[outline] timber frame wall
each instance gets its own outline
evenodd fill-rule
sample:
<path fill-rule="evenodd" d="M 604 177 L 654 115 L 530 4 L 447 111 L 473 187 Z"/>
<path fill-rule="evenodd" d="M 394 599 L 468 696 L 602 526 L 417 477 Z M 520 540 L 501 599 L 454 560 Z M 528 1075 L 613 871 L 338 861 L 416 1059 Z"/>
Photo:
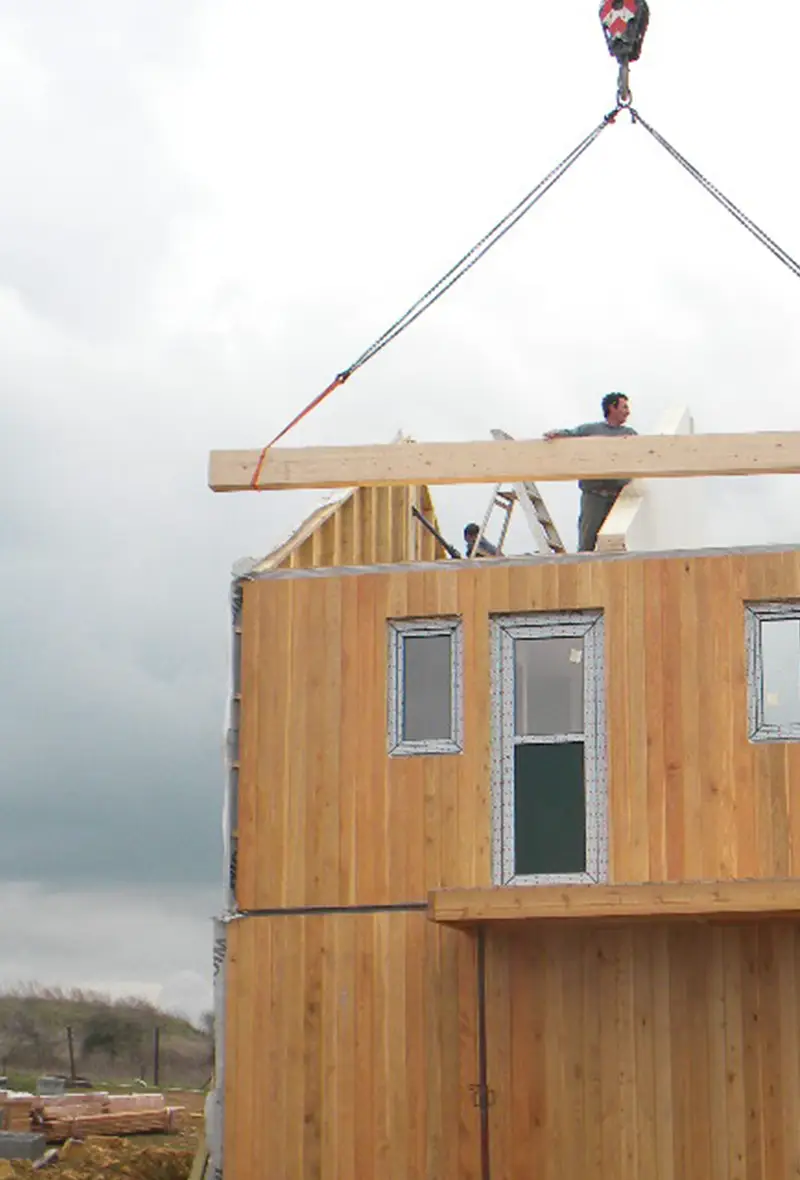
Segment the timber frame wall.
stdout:
<path fill-rule="evenodd" d="M 800 743 L 749 743 L 744 601 L 800 598 L 800 549 L 633 556 L 623 555 L 300 571 L 281 571 L 244 584 L 241 751 L 237 903 L 246 912 L 314 906 L 393 905 L 424 902 L 432 889 L 492 886 L 490 615 L 592 609 L 605 611 L 610 827 L 609 883 L 800 877 L 800 812 L 789 789 L 800 782 Z M 463 652 L 465 752 L 460 757 L 389 759 L 386 754 L 386 620 L 459 615 L 464 619 Z"/>
<path fill-rule="evenodd" d="M 236 807 L 231 810 L 231 912 L 227 926 L 224 1056 L 225 1180 L 578 1180 L 781 1180 L 800 1173 L 800 767 L 800 744 L 749 742 L 744 603 L 800 598 L 799 549 L 550 558 L 273 571 L 243 580 L 236 631 L 241 638 Z M 604 612 L 608 754 L 608 882 L 596 886 L 492 889 L 491 616 L 590 609 Z M 387 757 L 387 620 L 445 616 L 463 619 L 464 749 L 458 756 Z M 594 914 L 573 903 L 588 889 L 598 902 Z M 634 891 L 646 882 L 677 882 L 684 893 L 657 888 Z"/>
<path fill-rule="evenodd" d="M 274 576 L 277 571 L 304 570 L 341 566 L 349 562 L 374 563 L 442 560 L 443 555 L 437 541 L 413 519 L 412 509 L 418 510 L 436 527 L 436 512 L 427 486 L 412 486 L 378 486 L 349 488 L 327 499 L 285 541 L 257 563 L 250 574 L 235 578 L 231 590 L 231 680 L 226 739 L 226 786 L 223 813 L 224 860 L 224 912 L 214 924 L 213 968 L 215 1024 L 215 1084 L 206 1106 L 206 1129 L 213 1180 L 222 1180 L 224 1169 L 225 1093 L 230 1083 L 226 1062 L 228 1013 L 237 1009 L 239 976 L 234 973 L 230 999 L 228 991 L 229 964 L 237 965 L 237 924 L 245 915 L 237 900 L 239 825 L 240 733 L 242 705 L 243 589 L 253 579 Z M 239 1109 L 238 1099 L 226 1109 Z M 425 908 L 411 906 L 411 912 Z"/>

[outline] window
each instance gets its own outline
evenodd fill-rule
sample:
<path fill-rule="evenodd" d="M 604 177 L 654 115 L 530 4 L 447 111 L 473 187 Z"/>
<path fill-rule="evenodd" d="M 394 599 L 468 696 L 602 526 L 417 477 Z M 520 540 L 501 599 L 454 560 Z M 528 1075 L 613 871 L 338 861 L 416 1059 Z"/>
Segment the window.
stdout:
<path fill-rule="evenodd" d="M 389 754 L 394 755 L 421 755 L 461 753 L 462 743 L 461 622 L 453 619 L 424 619 L 389 622 Z"/>
<path fill-rule="evenodd" d="M 602 613 L 594 611 L 505 617 L 493 620 L 493 846 L 495 884 L 593 883 L 607 879 L 607 812 Z"/>
<path fill-rule="evenodd" d="M 752 741 L 800 741 L 800 602 L 747 603 L 745 609 L 748 661 L 749 735 Z"/>

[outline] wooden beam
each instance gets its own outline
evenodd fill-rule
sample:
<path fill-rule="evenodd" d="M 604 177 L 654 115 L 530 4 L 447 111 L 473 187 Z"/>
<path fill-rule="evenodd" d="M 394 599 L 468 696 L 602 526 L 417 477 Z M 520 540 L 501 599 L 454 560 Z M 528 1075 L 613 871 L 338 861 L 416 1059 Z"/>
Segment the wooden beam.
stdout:
<path fill-rule="evenodd" d="M 569 481 L 583 479 L 791 474 L 800 472 L 800 432 L 667 436 L 628 436 L 621 438 L 568 438 L 552 440 L 388 444 L 350 447 L 274 448 L 265 457 L 257 486 L 262 490 L 273 490 L 391 485 L 491 484 L 531 479 L 538 481 Z M 213 451 L 210 458 L 209 485 L 216 492 L 249 491 L 259 460 L 259 451 Z"/>
<path fill-rule="evenodd" d="M 429 895 L 428 917 L 435 922 L 465 924 L 488 921 L 597 920 L 644 918 L 742 919 L 755 917 L 800 915 L 800 888 L 796 880 L 752 880 L 721 882 L 686 882 L 665 884 L 545 886 L 436 890 Z"/>

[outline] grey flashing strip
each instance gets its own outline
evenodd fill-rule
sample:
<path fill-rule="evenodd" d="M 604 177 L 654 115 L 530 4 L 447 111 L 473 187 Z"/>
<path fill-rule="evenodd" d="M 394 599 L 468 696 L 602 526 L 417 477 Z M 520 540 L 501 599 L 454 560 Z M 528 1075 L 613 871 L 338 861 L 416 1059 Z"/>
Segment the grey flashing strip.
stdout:
<path fill-rule="evenodd" d="M 222 1180 L 223 1176 L 225 1062 L 226 979 L 227 965 L 227 936 L 225 923 L 221 920 L 214 921 L 213 968 L 214 1056 L 214 1085 L 207 1097 L 205 1105 L 205 1124 L 206 1140 L 210 1158 L 210 1170 L 207 1174 L 208 1180 Z"/>
<path fill-rule="evenodd" d="M 267 909 L 237 910 L 234 916 L 237 919 L 252 917 L 302 916 L 354 913 L 355 914 L 405 912 L 422 912 L 428 909 L 428 901 L 417 902 L 376 904 L 291 907 Z"/>
<path fill-rule="evenodd" d="M 225 768 L 226 776 L 223 809 L 224 900 L 226 911 L 235 910 L 238 854 L 238 841 L 234 834 L 238 826 L 239 792 L 238 771 L 240 734 L 241 654 L 242 639 L 240 623 L 243 598 L 243 583 L 246 579 L 240 577 L 233 580 L 230 591 L 231 625 L 230 668 L 230 683 L 225 740 Z"/>
<path fill-rule="evenodd" d="M 800 552 L 799 545 L 772 545 L 768 546 L 747 546 L 724 548 L 681 549 L 635 552 L 586 553 L 557 555 L 549 554 L 475 560 L 391 563 L 379 565 L 317 567 L 256 572 L 247 581 L 310 579 L 322 579 L 334 577 L 396 574 L 400 572 L 440 572 L 466 569 L 524 568 L 529 566 L 554 565 L 561 569 L 565 564 L 610 563 L 671 559 L 680 560 L 699 558 L 723 558 L 731 556 L 746 556 L 791 554 Z"/>

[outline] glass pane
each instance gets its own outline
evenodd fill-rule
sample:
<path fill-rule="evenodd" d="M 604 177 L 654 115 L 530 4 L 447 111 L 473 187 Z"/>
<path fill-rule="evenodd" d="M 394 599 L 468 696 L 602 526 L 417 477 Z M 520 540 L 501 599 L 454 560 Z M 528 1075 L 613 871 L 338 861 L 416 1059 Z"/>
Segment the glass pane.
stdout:
<path fill-rule="evenodd" d="M 763 668 L 762 691 L 763 716 L 764 722 L 771 725 L 786 726 L 800 723 L 800 621 L 795 619 L 775 619 L 761 622 L 761 639 Z"/>
<path fill-rule="evenodd" d="M 445 740 L 451 738 L 451 635 L 408 635 L 403 638 L 404 667 L 402 737 L 406 741 Z"/>
<path fill-rule="evenodd" d="M 518 736 L 539 736 L 571 734 L 582 734 L 584 729 L 584 642 L 582 637 L 515 639 L 515 731 Z"/>
<path fill-rule="evenodd" d="M 586 867 L 586 830 L 583 743 L 517 745 L 515 750 L 515 871 L 517 875 L 582 873 Z"/>

